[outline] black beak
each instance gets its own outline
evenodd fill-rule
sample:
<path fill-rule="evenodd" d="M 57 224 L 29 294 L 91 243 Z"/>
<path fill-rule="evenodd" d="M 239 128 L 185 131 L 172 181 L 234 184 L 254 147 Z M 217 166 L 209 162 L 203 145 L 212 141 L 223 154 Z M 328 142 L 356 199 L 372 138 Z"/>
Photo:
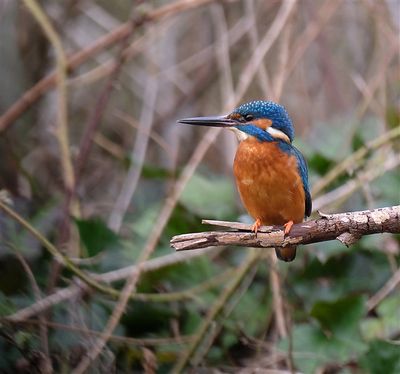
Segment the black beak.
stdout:
<path fill-rule="evenodd" d="M 217 127 L 230 127 L 237 126 L 239 123 L 236 121 L 229 118 L 225 116 L 214 116 L 210 117 L 201 117 L 187 118 L 176 121 L 181 124 L 196 125 L 204 126 Z"/>

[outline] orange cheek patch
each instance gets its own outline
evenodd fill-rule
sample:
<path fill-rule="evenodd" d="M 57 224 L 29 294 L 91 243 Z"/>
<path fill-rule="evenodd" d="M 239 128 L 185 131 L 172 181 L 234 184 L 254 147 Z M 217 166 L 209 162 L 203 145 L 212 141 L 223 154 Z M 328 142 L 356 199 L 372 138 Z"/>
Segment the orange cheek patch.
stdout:
<path fill-rule="evenodd" d="M 255 125 L 265 131 L 266 129 L 272 125 L 272 121 L 268 119 L 258 119 L 250 122 Z"/>

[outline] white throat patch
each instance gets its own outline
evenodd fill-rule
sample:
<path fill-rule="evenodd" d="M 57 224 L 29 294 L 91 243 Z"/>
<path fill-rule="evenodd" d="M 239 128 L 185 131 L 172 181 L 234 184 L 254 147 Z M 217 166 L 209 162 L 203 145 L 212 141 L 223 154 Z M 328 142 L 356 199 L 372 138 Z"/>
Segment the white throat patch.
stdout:
<path fill-rule="evenodd" d="M 228 129 L 232 131 L 236 136 L 237 140 L 240 142 L 244 140 L 245 140 L 250 137 L 250 135 L 242 131 L 241 131 L 234 127 L 229 127 Z"/>

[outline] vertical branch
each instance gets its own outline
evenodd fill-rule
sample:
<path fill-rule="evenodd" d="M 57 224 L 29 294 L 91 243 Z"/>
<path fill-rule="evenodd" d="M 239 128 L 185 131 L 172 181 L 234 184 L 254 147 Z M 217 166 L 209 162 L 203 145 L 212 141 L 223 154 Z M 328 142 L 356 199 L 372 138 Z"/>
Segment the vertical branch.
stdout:
<path fill-rule="evenodd" d="M 213 19 L 217 32 L 218 32 L 216 46 L 216 60 L 218 65 L 220 76 L 220 89 L 223 102 L 223 107 L 227 110 L 231 110 L 235 103 L 234 86 L 232 75 L 232 69 L 229 51 L 229 34 L 223 7 L 219 4 L 215 4 L 211 8 Z M 236 147 L 236 141 L 232 135 L 227 132 L 222 132 L 221 136 L 223 140 L 225 149 L 224 156 L 227 164 L 230 164 L 235 155 Z"/>
<path fill-rule="evenodd" d="M 285 321 L 285 311 L 282 294 L 281 282 L 277 267 L 277 261 L 275 253 L 271 253 L 269 257 L 270 263 L 270 280 L 273 298 L 274 313 L 276 325 L 279 337 L 284 338 L 288 336 L 287 327 Z"/>
<path fill-rule="evenodd" d="M 125 179 L 119 195 L 110 216 L 108 224 L 110 228 L 116 232 L 119 232 L 122 222 L 133 196 L 139 181 L 145 157 L 150 134 L 150 130 L 153 123 L 154 109 L 156 102 L 158 86 L 157 80 L 148 73 L 147 83 L 143 99 L 142 112 L 140 118 L 140 127 L 137 132 L 134 146 L 132 150 L 131 157 L 132 163 L 129 169 L 127 177 Z"/>
<path fill-rule="evenodd" d="M 58 93 L 57 102 L 58 102 L 57 123 L 57 139 L 59 143 L 60 149 L 64 183 L 66 191 L 68 192 L 72 190 L 75 183 L 74 173 L 71 158 L 69 147 L 67 103 L 67 87 L 66 83 L 67 75 L 67 62 L 60 38 L 54 29 L 46 15 L 36 1 L 37 0 L 24 0 L 25 4 L 42 28 L 45 34 L 54 48 L 56 57 L 56 65 Z M 77 207 L 71 205 L 68 207 L 72 214 L 77 210 Z"/>
<path fill-rule="evenodd" d="M 249 31 L 250 43 L 252 51 L 255 51 L 258 47 L 259 38 L 254 7 L 254 0 L 249 0 L 244 3 L 245 6 L 246 16 L 251 24 L 252 27 Z M 270 91 L 269 87 L 271 86 L 271 82 L 266 68 L 263 62 L 257 70 L 258 79 L 258 83 L 265 99 L 270 99 Z"/>
<path fill-rule="evenodd" d="M 211 8 L 213 18 L 215 26 L 218 32 L 218 40 L 216 44 L 216 59 L 221 76 L 220 83 L 221 81 L 221 93 L 224 103 L 224 107 L 231 108 L 234 106 L 234 94 L 233 96 L 234 89 L 232 77 L 232 71 L 229 53 L 229 44 L 227 26 L 223 8 L 220 4 L 214 4 Z"/>
<path fill-rule="evenodd" d="M 273 100 L 279 102 L 282 92 L 285 81 L 285 73 L 289 59 L 289 49 L 291 32 L 292 28 L 292 23 L 288 22 L 286 27 L 283 31 L 280 46 L 280 52 L 278 56 L 278 71 L 273 82 L 273 93 L 274 97 Z"/>

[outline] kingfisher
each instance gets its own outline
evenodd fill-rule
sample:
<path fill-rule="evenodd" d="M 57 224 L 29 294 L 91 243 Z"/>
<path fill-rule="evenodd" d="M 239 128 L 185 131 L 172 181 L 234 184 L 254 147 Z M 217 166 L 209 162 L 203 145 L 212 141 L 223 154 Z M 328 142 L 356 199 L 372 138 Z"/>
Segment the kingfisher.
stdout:
<path fill-rule="evenodd" d="M 292 121 L 287 111 L 283 106 L 271 101 L 258 100 L 240 105 L 229 114 L 221 116 L 184 118 L 177 122 L 183 124 L 229 128 L 236 134 L 239 143 L 234 159 L 233 170 L 238 191 L 244 206 L 249 214 L 255 220 L 251 230 L 256 234 L 261 225 L 283 225 L 285 236 L 289 233 L 294 223 L 301 223 L 305 218 L 310 216 L 312 209 L 312 203 L 308 178 L 308 167 L 305 159 L 299 150 L 293 146 L 294 130 Z M 296 246 L 275 247 L 276 256 L 281 260 L 287 262 L 294 261 L 296 254 Z"/>

